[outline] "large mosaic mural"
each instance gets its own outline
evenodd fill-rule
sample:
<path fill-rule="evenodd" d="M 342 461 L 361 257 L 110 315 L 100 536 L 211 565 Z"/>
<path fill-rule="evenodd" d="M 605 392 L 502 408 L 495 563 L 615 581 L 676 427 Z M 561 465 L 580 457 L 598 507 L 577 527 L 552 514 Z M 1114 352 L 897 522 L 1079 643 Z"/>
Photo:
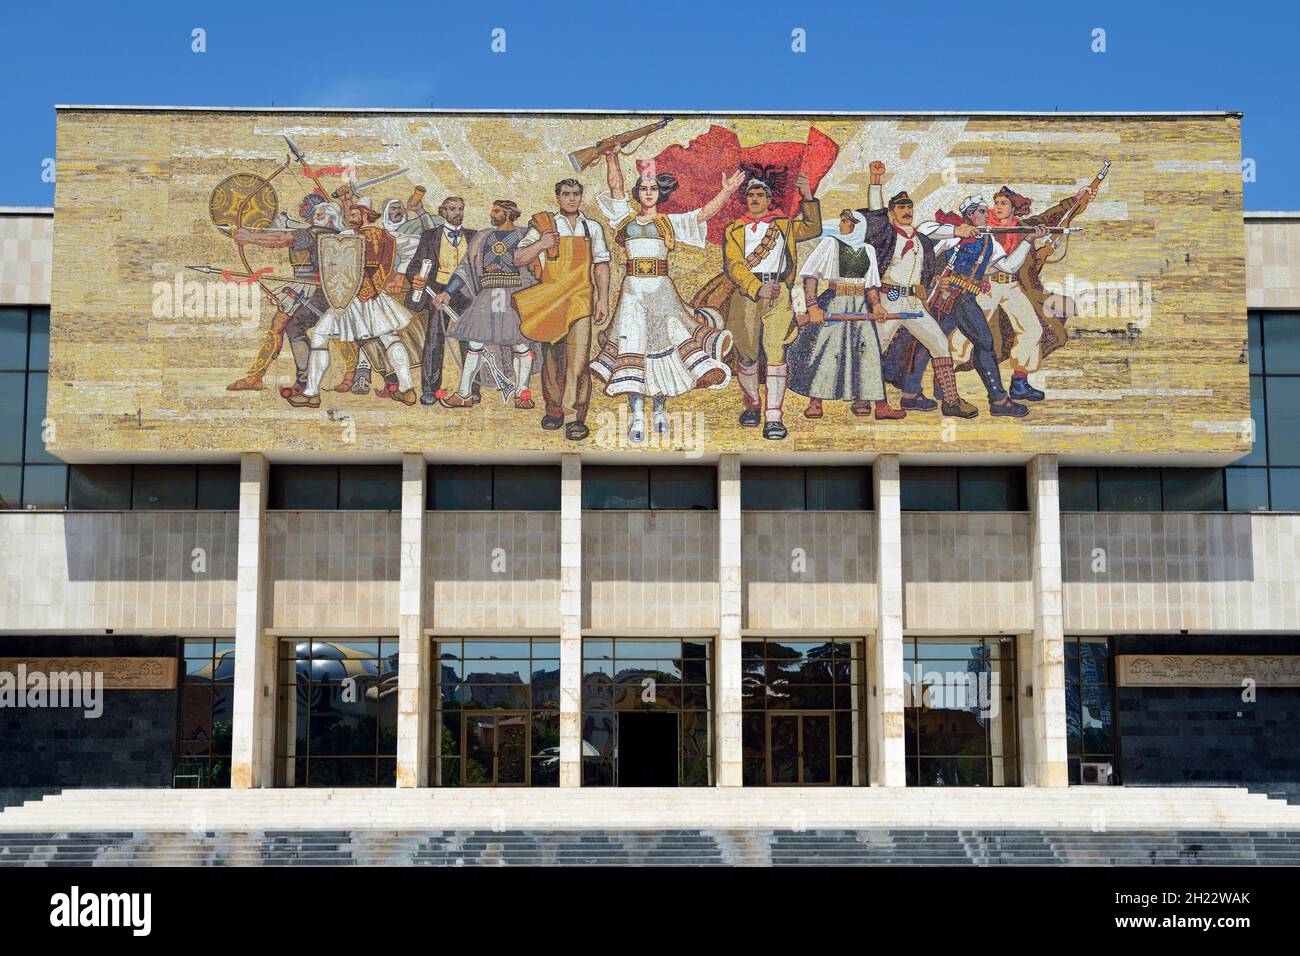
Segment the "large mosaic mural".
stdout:
<path fill-rule="evenodd" d="M 73 461 L 100 453 L 604 450 L 1183 453 L 1225 460 L 1250 450 L 1239 116 L 665 115 L 69 109 L 59 111 L 48 447 Z"/>

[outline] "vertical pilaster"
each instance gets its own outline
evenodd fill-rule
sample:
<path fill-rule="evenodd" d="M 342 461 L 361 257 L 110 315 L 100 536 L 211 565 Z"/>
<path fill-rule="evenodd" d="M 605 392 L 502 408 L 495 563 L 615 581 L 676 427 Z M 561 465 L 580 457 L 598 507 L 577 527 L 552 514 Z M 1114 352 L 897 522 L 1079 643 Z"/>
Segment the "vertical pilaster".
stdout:
<path fill-rule="evenodd" d="M 1039 455 L 1030 462 L 1028 472 L 1034 623 L 1032 646 L 1033 714 L 1033 753 L 1035 764 L 1034 785 L 1045 787 L 1068 786 L 1068 774 L 1064 674 L 1064 651 L 1058 465 L 1056 455 Z"/>
<path fill-rule="evenodd" d="M 901 540 L 901 512 L 899 460 L 897 455 L 879 455 L 873 469 L 877 545 L 876 556 L 878 625 L 870 642 L 869 678 L 872 689 L 868 729 L 870 737 L 870 783 L 874 786 L 901 787 L 906 785 L 906 764 L 904 731 L 903 598 Z"/>
<path fill-rule="evenodd" d="M 265 585 L 263 576 L 265 520 L 269 481 L 269 464 L 260 453 L 246 453 L 241 456 L 240 467 L 236 609 L 236 653 L 232 737 L 232 788 L 271 787 L 274 783 L 274 723 L 275 665 L 274 640 L 266 635 L 264 623 Z"/>
<path fill-rule="evenodd" d="M 408 453 L 403 455 L 400 532 L 398 718 L 397 735 L 397 786 L 405 788 L 428 786 L 429 686 L 430 682 L 428 642 L 423 632 L 423 580 L 422 565 L 426 503 L 426 463 L 422 454 Z"/>
<path fill-rule="evenodd" d="M 716 694 L 717 786 L 736 787 L 743 785 L 742 742 L 742 693 L 741 634 L 742 600 L 741 546 L 742 534 L 739 454 L 721 454 L 718 467 L 719 550 L 719 636 L 716 651 Z"/>
<path fill-rule="evenodd" d="M 561 628 L 560 672 L 560 787 L 580 787 L 582 778 L 581 713 L 582 641 L 581 633 L 582 505 L 581 476 L 581 456 L 576 453 L 564 453 L 561 460 L 560 569 L 560 606 Z"/>

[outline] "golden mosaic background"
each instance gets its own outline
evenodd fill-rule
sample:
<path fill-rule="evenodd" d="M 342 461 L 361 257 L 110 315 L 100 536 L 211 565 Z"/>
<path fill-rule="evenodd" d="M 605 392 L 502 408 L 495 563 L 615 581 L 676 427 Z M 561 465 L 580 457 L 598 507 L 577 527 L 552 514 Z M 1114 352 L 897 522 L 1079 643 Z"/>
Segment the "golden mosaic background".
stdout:
<path fill-rule="evenodd" d="M 625 449 L 626 403 L 597 394 L 587 420 L 593 434 L 580 444 L 539 428 L 541 407 L 528 413 L 503 406 L 492 392 L 472 411 L 402 406 L 387 399 L 330 392 L 342 373 L 337 360 L 326 378 L 321 409 L 290 409 L 276 391 L 294 377 L 287 343 L 260 392 L 226 392 L 225 385 L 246 373 L 268 320 L 153 317 L 153 283 L 170 282 L 190 263 L 240 269 L 234 245 L 208 218 L 212 186 L 235 171 L 268 174 L 287 157 L 282 133 L 292 138 L 313 166 L 354 164 L 360 181 L 408 166 L 412 172 L 373 189 L 373 199 L 403 198 L 423 184 L 431 212 L 446 193 L 467 197 L 467 226 L 483 228 L 493 198 L 514 198 L 527 215 L 553 207 L 553 183 L 573 174 L 566 153 L 656 118 L 629 115 L 332 113 L 68 110 L 59 113 L 50 388 L 51 450 L 72 460 L 102 454 L 247 451 L 322 452 L 601 450 Z M 722 115 L 680 117 L 641 146 L 635 158 L 649 158 L 671 144 L 686 144 L 715 123 L 735 130 L 743 147 L 779 140 L 802 141 L 813 124 L 840 144 L 839 159 L 817 191 L 828 222 L 845 206 L 866 206 L 869 160 L 886 162 L 885 195 L 906 188 L 917 203 L 918 222 L 974 193 L 989 198 L 1004 183 L 1033 199 L 1036 212 L 1087 184 L 1107 158 L 1115 163 L 1098 197 L 1081 216 L 1066 261 L 1045 267 L 1043 281 L 1149 282 L 1153 304 L 1136 337 L 1108 334 L 1133 320 L 1109 316 L 1071 319 L 1072 337 L 1032 380 L 1049 394 L 1025 419 L 991 418 L 975 372 L 959 374 L 960 390 L 981 410 L 978 418 L 949 425 L 936 411 L 880 423 L 851 416 L 847 403 L 828 403 L 822 421 L 804 420 L 800 395 L 786 397 L 787 440 L 775 443 L 735 422 L 742 405 L 737 385 L 669 400 L 669 412 L 690 413 L 670 442 L 643 447 L 714 451 L 1069 452 L 1243 454 L 1251 447 L 1244 425 L 1249 417 L 1239 116 L 1104 117 L 762 117 Z M 677 250 L 672 275 L 685 299 L 720 268 L 721 247 Z M 292 213 L 310 186 L 295 164 L 275 181 L 281 209 Z M 600 161 L 582 174 L 591 216 L 605 183 Z M 286 274 L 286 254 L 249 247 L 250 262 Z M 622 281 L 622 256 L 615 250 L 613 285 Z M 444 376 L 457 374 L 449 356 Z"/>

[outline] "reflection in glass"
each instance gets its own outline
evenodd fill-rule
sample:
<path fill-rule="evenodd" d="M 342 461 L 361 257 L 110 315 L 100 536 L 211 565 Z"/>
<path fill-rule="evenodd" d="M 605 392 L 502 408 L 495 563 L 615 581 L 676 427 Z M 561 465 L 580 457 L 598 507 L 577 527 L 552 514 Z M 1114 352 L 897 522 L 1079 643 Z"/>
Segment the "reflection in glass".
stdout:
<path fill-rule="evenodd" d="M 905 707 L 904 716 L 909 785 L 938 786 L 1011 786 L 1019 784 L 1015 659 L 1013 641 L 1003 638 L 967 639 L 908 638 L 904 668 Z"/>

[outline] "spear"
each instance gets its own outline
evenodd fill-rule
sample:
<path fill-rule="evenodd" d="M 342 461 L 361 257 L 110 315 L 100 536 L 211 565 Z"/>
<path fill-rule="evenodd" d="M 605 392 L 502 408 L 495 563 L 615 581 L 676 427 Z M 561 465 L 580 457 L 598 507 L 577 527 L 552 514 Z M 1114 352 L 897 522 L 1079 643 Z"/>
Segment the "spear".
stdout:
<path fill-rule="evenodd" d="M 262 274 L 255 276 L 250 273 L 241 273 L 210 266 L 194 265 L 189 265 L 185 268 L 205 274 L 222 276 L 223 278 L 264 279 L 307 285 L 321 286 L 319 281 L 295 277 Z"/>

